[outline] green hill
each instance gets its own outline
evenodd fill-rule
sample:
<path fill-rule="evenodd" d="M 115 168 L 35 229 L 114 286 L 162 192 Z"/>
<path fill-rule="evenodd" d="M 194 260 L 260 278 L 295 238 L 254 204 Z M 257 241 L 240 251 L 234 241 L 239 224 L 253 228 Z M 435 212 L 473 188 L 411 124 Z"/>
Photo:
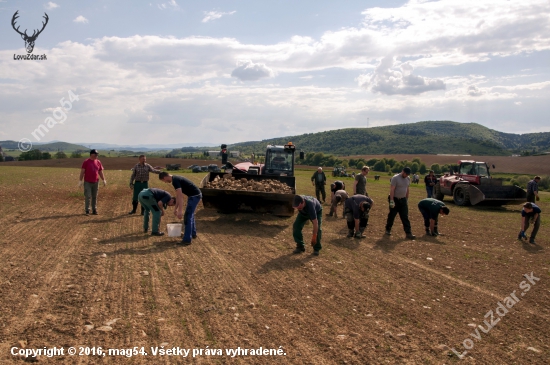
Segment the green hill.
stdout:
<path fill-rule="evenodd" d="M 66 152 L 81 151 L 86 151 L 90 148 L 83 146 L 69 143 L 65 142 L 51 142 L 53 143 L 41 144 L 33 145 L 33 148 L 38 149 L 45 152 L 53 152 L 62 151 Z M 18 149 L 18 141 L 0 141 L 0 145 L 4 150 L 11 149 Z"/>
<path fill-rule="evenodd" d="M 344 156 L 349 155 L 378 154 L 460 154 L 483 155 L 509 155 L 526 151 L 544 152 L 550 150 L 550 132 L 526 134 L 522 135 L 499 132 L 475 123 L 460 123 L 449 121 L 425 121 L 416 123 L 370 128 L 351 128 L 270 139 L 259 141 L 238 143 L 228 146 L 232 150 L 238 150 L 244 153 L 258 152 L 265 151 L 267 144 L 283 145 L 291 140 L 299 150 L 310 152 L 320 152 Z"/>

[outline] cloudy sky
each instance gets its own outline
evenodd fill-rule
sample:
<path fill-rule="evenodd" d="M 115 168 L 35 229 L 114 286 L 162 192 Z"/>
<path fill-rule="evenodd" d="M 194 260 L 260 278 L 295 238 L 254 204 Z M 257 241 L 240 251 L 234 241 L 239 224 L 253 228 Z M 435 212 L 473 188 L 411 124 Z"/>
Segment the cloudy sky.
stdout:
<path fill-rule="evenodd" d="M 64 123 L 52 124 L 41 141 L 97 142 L 125 144 L 192 143 L 197 142 L 230 143 L 349 127 L 368 127 L 431 120 L 447 120 L 478 123 L 500 131 L 516 133 L 550 131 L 550 2 L 546 0 L 507 1 L 503 0 L 421 0 L 325 1 L 321 0 L 201 1 L 166 0 L 158 1 L 18 1 L 0 0 L 0 140 L 29 138 L 39 124 L 63 117 L 56 109 L 71 90 L 80 97 L 71 106 Z M 49 16 L 48 24 L 36 40 L 33 55 L 47 55 L 46 61 L 13 60 L 26 52 L 23 38 L 12 28 L 12 17 L 17 10 L 16 27 L 30 35 L 42 26 L 44 12 Z"/>

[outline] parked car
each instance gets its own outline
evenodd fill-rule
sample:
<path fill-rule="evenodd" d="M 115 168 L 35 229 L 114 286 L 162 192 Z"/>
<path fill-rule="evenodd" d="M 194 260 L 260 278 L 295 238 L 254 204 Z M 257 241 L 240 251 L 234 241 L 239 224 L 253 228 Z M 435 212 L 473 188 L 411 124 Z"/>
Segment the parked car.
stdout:
<path fill-rule="evenodd" d="M 198 173 L 202 171 L 201 167 L 197 165 L 193 167 L 192 170 L 193 173 Z"/>
<path fill-rule="evenodd" d="M 208 166 L 201 166 L 200 169 L 201 167 L 201 171 L 206 172 L 210 171 L 208 170 Z"/>
<path fill-rule="evenodd" d="M 190 169 L 191 169 L 191 170 L 195 167 L 199 165 L 194 164 L 192 165 L 191 165 L 187 168 Z"/>
<path fill-rule="evenodd" d="M 219 166 L 215 164 L 212 164 L 208 165 L 208 171 L 213 172 L 219 172 L 221 171 L 219 167 L 217 167 Z"/>

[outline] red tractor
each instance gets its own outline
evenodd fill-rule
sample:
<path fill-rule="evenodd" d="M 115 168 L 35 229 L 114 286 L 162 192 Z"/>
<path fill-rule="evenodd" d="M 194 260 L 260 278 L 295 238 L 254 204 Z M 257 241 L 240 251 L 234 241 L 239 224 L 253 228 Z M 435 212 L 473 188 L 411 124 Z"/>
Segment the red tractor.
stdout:
<path fill-rule="evenodd" d="M 457 167 L 439 178 L 438 182 L 434 187 L 434 198 L 442 201 L 445 195 L 452 196 L 455 204 L 460 206 L 471 205 L 476 205 L 482 202 L 485 204 L 494 205 L 520 204 L 526 202 L 526 192 L 518 186 L 504 186 L 501 179 L 493 179 L 490 175 L 489 170 L 489 166 L 484 162 L 469 160 L 460 160 Z"/>

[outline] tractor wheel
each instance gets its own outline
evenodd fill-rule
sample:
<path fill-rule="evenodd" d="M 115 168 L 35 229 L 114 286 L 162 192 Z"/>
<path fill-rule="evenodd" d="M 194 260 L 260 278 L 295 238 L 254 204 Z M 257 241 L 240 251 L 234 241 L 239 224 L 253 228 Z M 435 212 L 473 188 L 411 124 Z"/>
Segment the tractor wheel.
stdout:
<path fill-rule="evenodd" d="M 434 195 L 433 195 L 435 199 L 442 201 L 444 199 L 444 195 L 441 191 L 440 185 L 438 182 L 434 187 Z"/>
<path fill-rule="evenodd" d="M 454 190 L 453 197 L 454 203 L 459 206 L 463 206 L 470 205 L 470 198 L 469 194 L 468 187 L 467 185 L 461 186 L 463 185 L 458 185 Z"/>

